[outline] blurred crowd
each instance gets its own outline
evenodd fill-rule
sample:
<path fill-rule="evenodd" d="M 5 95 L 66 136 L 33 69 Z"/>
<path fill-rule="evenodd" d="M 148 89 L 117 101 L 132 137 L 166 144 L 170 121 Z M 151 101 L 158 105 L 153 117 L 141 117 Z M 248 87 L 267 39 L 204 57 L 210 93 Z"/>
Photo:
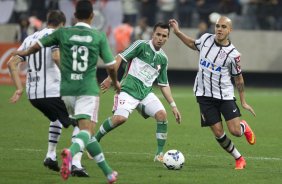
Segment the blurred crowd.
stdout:
<path fill-rule="evenodd" d="M 112 13 L 118 9 L 121 13 L 122 17 L 119 25 L 111 27 L 112 31 L 118 34 L 124 31 L 130 33 L 130 41 L 150 37 L 151 28 L 157 21 L 167 21 L 171 18 L 176 18 L 180 23 L 182 27 L 193 28 L 198 28 L 200 32 L 209 30 L 211 23 L 211 14 L 216 12 L 221 15 L 225 15 L 232 19 L 234 23 L 234 29 L 255 30 L 282 30 L 282 0 L 92 0 L 95 7 L 98 3 L 101 7 L 110 2 L 114 2 L 114 9 L 104 11 L 103 14 Z M 33 31 L 39 29 L 45 21 L 47 11 L 53 9 L 62 9 L 61 4 L 66 1 L 75 5 L 76 0 L 0 0 L 0 3 L 6 1 L 13 1 L 13 11 L 9 20 L 8 23 L 19 23 L 19 34 L 16 35 L 16 40 L 21 41 L 23 37 Z M 107 18 L 116 18 L 115 15 L 104 16 Z M 119 26 L 120 31 L 115 31 L 112 29 L 118 29 Z M 124 38 L 115 38 L 116 39 L 124 40 Z M 119 34 L 115 37 L 120 37 Z M 118 2 L 120 5 L 116 6 Z M 74 20 L 70 23 L 73 24 Z M 30 24 L 32 25 L 30 29 Z M 19 36 L 23 34 L 24 36 Z"/>
<path fill-rule="evenodd" d="M 209 15 L 213 12 L 226 15 L 239 22 L 238 29 L 250 29 L 273 30 L 281 30 L 282 28 L 281 22 L 282 22 L 282 0 L 92 0 L 94 4 L 99 1 L 121 1 L 124 18 L 126 19 L 134 26 L 136 25 L 140 17 L 146 17 L 148 21 L 148 26 L 153 26 L 155 22 L 161 20 L 166 21 L 172 17 L 176 17 L 181 22 L 183 27 L 197 27 L 197 23 L 204 21 L 209 25 Z M 59 9 L 59 0 L 9 0 L 11 1 L 15 1 L 13 16 L 11 17 L 10 22 L 18 22 L 22 14 L 34 16 L 45 22 L 47 10 L 54 9 Z M 69 0 L 75 2 L 76 0 Z"/>

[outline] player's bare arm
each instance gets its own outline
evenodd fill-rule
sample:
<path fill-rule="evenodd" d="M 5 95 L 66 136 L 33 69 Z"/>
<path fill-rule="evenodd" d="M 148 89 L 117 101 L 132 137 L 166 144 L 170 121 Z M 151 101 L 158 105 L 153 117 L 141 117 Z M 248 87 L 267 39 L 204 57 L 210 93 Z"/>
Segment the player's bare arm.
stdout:
<path fill-rule="evenodd" d="M 181 122 L 181 116 L 180 112 L 179 112 L 175 102 L 172 96 L 170 87 L 168 86 L 160 86 L 160 89 L 163 95 L 167 101 L 170 105 L 172 109 L 172 111 L 176 119 L 176 122 L 179 123 Z"/>
<path fill-rule="evenodd" d="M 112 65 L 107 66 L 106 70 L 107 70 L 108 75 L 109 75 L 112 82 L 112 84 L 117 93 L 119 93 L 121 88 L 120 84 L 117 78 L 117 72 L 115 64 L 116 65 L 116 63 Z M 103 91 L 103 88 L 102 89 Z"/>
<path fill-rule="evenodd" d="M 59 68 L 60 66 L 60 54 L 59 49 L 54 49 L 56 50 L 52 51 L 52 59 Z"/>
<path fill-rule="evenodd" d="M 112 80 L 110 76 L 108 76 L 100 85 L 102 92 L 103 93 L 104 93 L 110 88 L 112 84 Z M 117 73 L 120 66 L 122 59 L 118 54 L 115 59 L 116 59 L 115 68 L 115 69 Z"/>
<path fill-rule="evenodd" d="M 29 56 L 31 54 L 38 52 L 41 48 L 39 44 L 37 43 L 34 44 L 34 45 L 30 47 L 26 50 L 20 51 L 16 51 L 12 52 L 13 57 L 14 56 L 16 55 L 23 56 Z"/>
<path fill-rule="evenodd" d="M 242 74 L 239 75 L 234 77 L 235 84 L 237 88 L 240 98 L 241 104 L 243 108 L 249 111 L 255 116 L 256 116 L 255 112 L 251 106 L 247 104 L 246 99 L 245 101 L 244 86 L 244 80 Z"/>
<path fill-rule="evenodd" d="M 9 71 L 14 82 L 16 87 L 16 90 L 13 95 L 10 99 L 11 104 L 12 103 L 16 103 L 19 100 L 22 95 L 23 91 L 23 87 L 21 82 L 18 69 L 18 65 L 21 61 L 21 58 L 17 56 L 12 56 L 9 61 L 8 64 Z"/>
<path fill-rule="evenodd" d="M 174 19 L 170 19 L 169 21 L 169 25 L 172 27 L 175 34 L 185 45 L 194 50 L 196 50 L 195 44 L 194 43 L 195 41 L 196 40 L 188 36 L 182 32 L 181 31 L 179 28 L 178 22 Z"/>

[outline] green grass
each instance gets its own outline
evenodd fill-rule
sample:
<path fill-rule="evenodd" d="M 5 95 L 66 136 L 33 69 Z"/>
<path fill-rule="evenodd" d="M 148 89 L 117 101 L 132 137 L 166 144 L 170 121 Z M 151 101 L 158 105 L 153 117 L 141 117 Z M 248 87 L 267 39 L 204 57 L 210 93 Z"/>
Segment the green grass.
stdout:
<path fill-rule="evenodd" d="M 254 107 L 257 117 L 253 116 L 241 108 L 241 112 L 257 135 L 257 145 L 249 146 L 244 137 L 238 138 L 229 135 L 237 148 L 246 159 L 247 163 L 246 169 L 240 171 L 234 170 L 234 159 L 220 148 L 209 129 L 200 127 L 198 106 L 192 92 L 192 87 L 171 86 L 178 107 L 182 114 L 182 121 L 180 125 L 176 124 L 172 113 L 166 102 L 164 102 L 168 112 L 169 124 L 169 132 L 168 139 L 165 149 L 178 149 L 183 152 L 186 162 L 183 169 L 179 171 L 171 171 L 166 169 L 159 163 L 152 162 L 156 148 L 155 131 L 156 127 L 153 119 L 143 120 L 136 111 L 130 117 L 127 123 L 107 135 L 101 142 L 106 157 L 111 166 L 119 172 L 119 178 L 118 183 L 125 184 L 210 184 L 226 183 L 262 184 L 268 183 L 275 184 L 281 183 L 282 177 L 282 143 L 281 138 L 282 126 L 281 122 L 282 118 L 281 107 L 282 89 L 246 89 L 247 102 Z M 14 91 L 14 87 L 0 86 L 0 117 L 1 121 L 0 132 L 0 184 L 18 184 L 22 183 L 35 184 L 52 184 L 63 183 L 58 173 L 50 171 L 43 167 L 43 160 L 47 151 L 48 131 L 49 121 L 39 112 L 33 108 L 24 95 L 20 102 L 16 104 L 10 104 L 8 100 Z M 73 184 L 101 184 L 106 183 L 103 175 L 94 162 L 90 160 L 84 155 L 83 162 L 91 178 L 70 178 L 66 183 Z M 111 114 L 113 92 L 111 91 L 101 96 L 99 124 Z M 57 153 L 63 148 L 70 146 L 71 128 L 63 131 Z M 157 88 L 154 92 L 161 96 Z"/>

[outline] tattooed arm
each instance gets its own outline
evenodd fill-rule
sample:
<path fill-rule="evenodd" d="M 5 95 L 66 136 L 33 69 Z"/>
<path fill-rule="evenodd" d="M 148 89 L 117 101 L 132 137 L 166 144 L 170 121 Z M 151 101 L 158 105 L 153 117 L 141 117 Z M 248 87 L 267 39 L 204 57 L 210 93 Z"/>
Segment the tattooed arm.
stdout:
<path fill-rule="evenodd" d="M 236 85 L 240 98 L 241 104 L 243 108 L 249 111 L 255 116 L 256 116 L 256 115 L 252 107 L 246 103 L 244 89 L 244 80 L 242 74 L 239 75 L 235 77 L 234 76 L 235 84 Z"/>

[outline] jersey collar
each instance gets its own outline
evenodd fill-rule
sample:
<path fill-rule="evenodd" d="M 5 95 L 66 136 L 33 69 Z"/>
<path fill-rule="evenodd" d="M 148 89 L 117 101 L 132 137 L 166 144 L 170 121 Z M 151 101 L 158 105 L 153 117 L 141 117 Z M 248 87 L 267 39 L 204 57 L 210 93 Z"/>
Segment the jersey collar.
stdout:
<path fill-rule="evenodd" d="M 151 48 L 155 53 L 159 53 L 161 49 L 158 51 L 157 51 L 153 45 L 152 40 L 151 41 L 150 39 L 149 44 Z"/>
<path fill-rule="evenodd" d="M 83 22 L 79 22 L 74 25 L 76 26 L 82 26 L 90 28 L 92 27 L 88 24 Z"/>
<path fill-rule="evenodd" d="M 222 45 L 216 41 L 215 36 L 214 39 L 214 44 L 215 42 L 216 46 L 221 47 L 229 47 L 231 44 L 231 42 L 228 38 L 229 42 L 227 45 Z"/>
<path fill-rule="evenodd" d="M 45 30 L 49 30 L 54 31 L 55 29 L 50 27 L 46 27 L 46 28 L 43 29 Z"/>

